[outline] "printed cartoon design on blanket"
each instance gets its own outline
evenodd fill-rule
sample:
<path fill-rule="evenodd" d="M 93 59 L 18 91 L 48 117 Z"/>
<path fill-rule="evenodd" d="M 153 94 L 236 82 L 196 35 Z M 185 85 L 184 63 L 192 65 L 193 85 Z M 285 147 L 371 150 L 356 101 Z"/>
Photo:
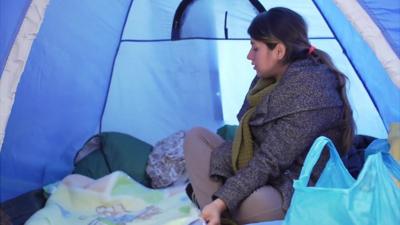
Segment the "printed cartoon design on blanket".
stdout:
<path fill-rule="evenodd" d="M 143 210 L 136 214 L 135 214 L 130 211 L 126 210 L 122 204 L 117 204 L 110 206 L 102 205 L 97 207 L 96 210 L 98 217 L 88 224 L 91 225 L 125 225 L 130 222 L 136 219 L 148 220 L 153 216 L 161 213 L 161 209 L 155 206 L 148 206 Z"/>
<path fill-rule="evenodd" d="M 98 217 L 96 219 L 89 223 L 89 225 L 124 225 L 129 222 L 134 221 L 135 217 L 130 211 L 126 210 L 122 204 L 115 204 L 117 205 L 105 206 L 107 205 L 102 205 L 97 207 L 96 210 Z"/>
<path fill-rule="evenodd" d="M 80 225 L 84 224 L 91 225 L 151 225 L 155 224 L 176 225 L 187 225 L 198 219 L 199 211 L 188 198 L 184 190 L 184 186 L 180 186 L 156 190 L 148 188 L 135 181 L 123 172 L 118 171 L 96 180 L 77 174 L 67 176 L 61 181 L 51 194 L 44 208 L 35 213 L 26 223 L 26 225 Z"/>

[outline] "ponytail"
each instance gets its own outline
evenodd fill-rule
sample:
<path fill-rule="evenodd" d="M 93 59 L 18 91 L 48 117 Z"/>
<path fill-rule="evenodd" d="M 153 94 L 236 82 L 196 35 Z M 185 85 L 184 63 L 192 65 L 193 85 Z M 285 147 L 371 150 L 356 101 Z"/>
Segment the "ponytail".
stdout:
<path fill-rule="evenodd" d="M 347 152 L 350 148 L 352 144 L 356 128 L 355 123 L 353 118 L 353 114 L 352 109 L 348 100 L 346 89 L 346 82 L 348 79 L 343 73 L 339 71 L 333 63 L 329 55 L 325 52 L 321 50 L 317 49 L 312 46 L 311 45 L 308 52 L 310 57 L 316 62 L 324 64 L 334 73 L 339 83 L 338 90 L 341 96 L 343 103 L 343 115 L 341 127 L 342 131 L 342 140 L 340 148 L 340 152 L 343 154 Z"/>

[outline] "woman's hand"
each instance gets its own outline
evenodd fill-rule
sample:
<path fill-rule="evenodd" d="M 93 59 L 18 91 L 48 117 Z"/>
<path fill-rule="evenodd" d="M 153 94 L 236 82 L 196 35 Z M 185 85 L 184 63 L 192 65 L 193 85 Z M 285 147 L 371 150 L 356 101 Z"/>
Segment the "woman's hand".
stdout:
<path fill-rule="evenodd" d="M 212 202 L 204 207 L 201 213 L 201 217 L 207 222 L 207 225 L 220 225 L 220 221 L 222 212 L 227 208 L 225 203 L 220 199 L 217 199 Z"/>

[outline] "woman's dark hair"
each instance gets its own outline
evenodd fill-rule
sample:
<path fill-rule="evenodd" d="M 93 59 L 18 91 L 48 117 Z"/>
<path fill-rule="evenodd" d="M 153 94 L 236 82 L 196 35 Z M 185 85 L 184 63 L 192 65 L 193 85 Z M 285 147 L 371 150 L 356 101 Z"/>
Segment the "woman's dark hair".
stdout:
<path fill-rule="evenodd" d="M 271 8 L 271 9 L 256 16 L 251 23 L 248 29 L 248 33 L 252 39 L 263 42 L 272 50 L 279 43 L 283 43 L 286 48 L 286 53 L 283 59 L 283 64 L 289 64 L 299 59 L 304 59 L 308 57 L 312 58 L 315 62 L 325 64 L 336 76 L 339 83 L 338 89 L 341 95 L 344 105 L 342 132 L 342 139 L 340 149 L 342 153 L 345 153 L 351 146 L 356 128 L 354 123 L 352 110 L 348 100 L 345 86 L 347 77 L 335 67 L 329 55 L 323 51 L 315 48 L 311 53 L 309 51 L 312 46 L 308 39 L 307 25 L 303 18 L 297 13 L 287 8 L 279 7 Z"/>

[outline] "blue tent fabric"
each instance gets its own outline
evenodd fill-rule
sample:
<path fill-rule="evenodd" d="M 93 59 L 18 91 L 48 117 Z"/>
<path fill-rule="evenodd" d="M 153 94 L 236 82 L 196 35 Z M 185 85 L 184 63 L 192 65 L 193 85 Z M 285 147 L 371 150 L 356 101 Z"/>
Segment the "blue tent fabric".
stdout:
<path fill-rule="evenodd" d="M 171 1 L 169 5 L 155 1 L 137 1 L 133 4 L 125 28 L 121 47 L 117 57 L 106 108 L 102 121 L 102 130 L 106 131 L 119 130 L 140 138 L 150 143 L 154 143 L 169 134 L 179 129 L 186 129 L 195 125 L 207 127 L 213 131 L 223 123 L 237 124 L 236 114 L 240 107 L 254 72 L 245 57 L 249 48 L 249 40 L 218 40 L 224 37 L 223 20 L 226 10 L 230 16 L 227 25 L 229 32 L 233 26 L 236 30 L 231 38 L 248 38 L 246 31 L 248 25 L 256 13 L 248 1 L 236 2 L 237 9 L 226 1 L 220 1 L 216 4 L 211 4 L 207 1 L 196 1 L 189 7 L 182 25 L 180 41 L 170 41 L 166 39 L 170 34 L 166 28 L 172 26 L 172 13 L 167 10 L 178 5 L 178 1 Z M 363 89 L 361 82 L 334 36 L 313 2 L 305 0 L 300 2 L 282 1 L 276 2 L 262 1 L 266 8 L 278 6 L 296 7 L 296 10 L 304 16 L 309 24 L 310 35 L 313 43 L 331 54 L 342 71 L 348 75 L 351 83 L 350 96 L 354 109 L 355 118 L 359 125 L 359 133 L 384 138 L 387 134 L 380 117 L 367 93 Z M 141 21 L 141 14 L 135 13 L 139 10 L 146 12 L 145 17 L 149 17 L 149 21 Z M 206 41 L 184 40 L 196 37 L 200 38 L 209 37 Z M 159 23 L 152 23 L 154 15 L 158 15 Z M 238 13 L 247 7 L 248 13 Z M 156 130 L 152 124 L 157 124 Z"/>
<path fill-rule="evenodd" d="M 127 11 L 131 2 L 130 0 L 109 1 L 105 0 L 97 1 L 95 5 L 91 0 L 52 0 L 48 6 L 45 19 L 37 38 L 33 44 L 29 59 L 19 85 L 12 113 L 9 119 L 0 157 L 1 189 L 0 200 L 3 201 L 29 190 L 60 179 L 72 169 L 72 161 L 75 153 L 86 139 L 93 135 L 98 129 L 101 113 L 104 103 L 115 53 L 118 46 Z"/>
<path fill-rule="evenodd" d="M 206 40 L 188 40 L 175 42 L 170 41 L 154 42 L 135 42 L 123 41 L 117 59 L 105 112 L 102 121 L 102 131 L 109 131 L 118 130 L 132 135 L 152 144 L 179 130 L 201 125 L 215 130 L 223 124 L 219 99 L 217 95 L 218 87 L 217 65 L 214 56 L 215 47 Z M 191 49 L 195 53 L 188 55 L 187 49 Z"/>
<path fill-rule="evenodd" d="M 346 55 L 348 56 L 357 72 L 363 82 L 368 93 L 372 99 L 381 116 L 387 130 L 388 130 L 391 123 L 400 121 L 400 110 L 398 110 L 400 106 L 400 90 L 392 81 L 382 65 L 368 45 L 359 34 L 332 0 L 315 0 L 316 4 L 318 5 L 330 24 L 342 45 L 346 50 Z M 396 105 L 399 107 L 387 107 L 391 105 Z"/>
<path fill-rule="evenodd" d="M 7 0 L 0 0 L 0 32 L 1 36 L 0 41 L 0 71 L 3 71 L 7 58 L 9 52 L 13 44 L 15 38 L 19 30 L 19 28 L 25 16 L 26 11 L 31 1 L 27 0 L 15 0 L 11 1 Z M 2 75 L 0 72 L 0 79 Z"/>
<path fill-rule="evenodd" d="M 367 11 L 369 15 L 374 21 L 378 26 L 393 49 L 398 57 L 400 57 L 400 30 L 399 26 L 400 16 L 400 1 L 386 0 L 381 1 L 371 0 L 359 0 L 359 2 L 363 8 Z"/>

